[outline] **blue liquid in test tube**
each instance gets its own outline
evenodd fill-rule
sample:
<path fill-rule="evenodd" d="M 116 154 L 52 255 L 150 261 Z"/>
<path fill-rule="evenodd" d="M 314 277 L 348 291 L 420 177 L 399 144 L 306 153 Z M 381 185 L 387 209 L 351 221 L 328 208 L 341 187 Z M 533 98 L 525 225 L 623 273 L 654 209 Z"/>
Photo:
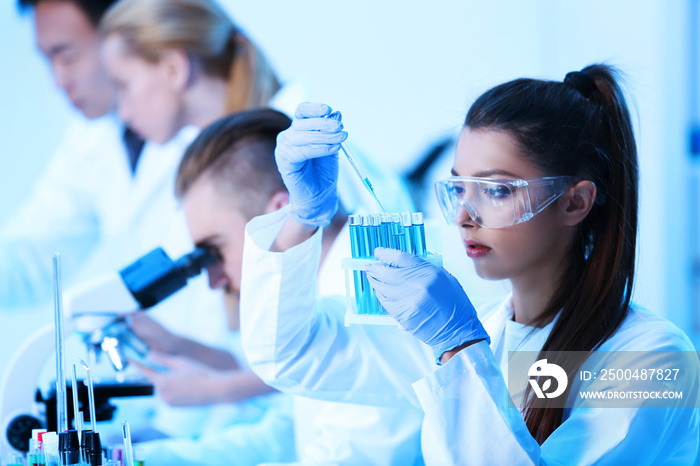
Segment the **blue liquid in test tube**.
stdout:
<path fill-rule="evenodd" d="M 415 246 L 413 238 L 413 234 L 411 218 L 411 212 L 405 212 L 401 214 L 401 225 L 403 230 L 405 249 L 406 252 L 413 254 L 415 254 Z"/>
<path fill-rule="evenodd" d="M 406 251 L 406 243 L 405 239 L 404 230 L 402 226 L 401 218 L 401 214 L 395 213 L 397 214 L 392 214 L 392 240 L 393 244 L 392 247 L 399 250 Z"/>
<path fill-rule="evenodd" d="M 362 225 L 362 215 L 349 215 L 349 231 L 351 243 L 351 257 L 356 259 L 364 257 L 364 250 L 363 246 L 361 225 Z M 364 298 L 363 287 L 363 272 L 357 270 L 353 270 L 353 284 L 355 295 L 355 301 L 356 311 L 358 314 L 362 312 L 362 305 Z"/>
<path fill-rule="evenodd" d="M 427 255 L 426 242 L 424 224 L 423 214 L 420 212 L 415 212 L 411 215 L 413 239 L 415 248 L 415 254 L 424 257 Z"/>

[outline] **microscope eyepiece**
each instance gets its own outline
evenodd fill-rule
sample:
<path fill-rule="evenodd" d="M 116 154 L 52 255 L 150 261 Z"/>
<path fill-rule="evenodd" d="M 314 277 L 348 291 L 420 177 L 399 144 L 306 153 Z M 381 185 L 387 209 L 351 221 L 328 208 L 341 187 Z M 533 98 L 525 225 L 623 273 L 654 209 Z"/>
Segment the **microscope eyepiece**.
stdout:
<path fill-rule="evenodd" d="M 203 268 L 207 267 L 216 261 L 216 257 L 210 248 L 200 247 L 190 253 L 183 256 L 175 262 L 175 267 L 181 270 L 188 279 L 199 274 Z"/>
<path fill-rule="evenodd" d="M 168 256 L 162 248 L 155 249 L 120 271 L 123 282 L 143 309 L 151 307 L 186 286 L 188 279 L 197 275 L 205 268 L 217 260 L 215 254 L 208 248 L 200 247 L 174 261 Z"/>

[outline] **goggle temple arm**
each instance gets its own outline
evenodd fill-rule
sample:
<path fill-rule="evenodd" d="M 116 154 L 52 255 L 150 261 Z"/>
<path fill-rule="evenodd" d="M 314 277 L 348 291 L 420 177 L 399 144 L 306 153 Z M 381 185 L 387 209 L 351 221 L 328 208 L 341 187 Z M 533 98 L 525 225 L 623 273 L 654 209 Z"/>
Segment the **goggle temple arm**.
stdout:
<path fill-rule="evenodd" d="M 563 194 L 566 189 L 575 179 L 574 177 L 564 176 L 558 177 L 550 177 L 542 178 L 530 181 L 527 185 L 527 190 L 532 208 L 530 214 L 530 218 L 543 210 Z"/>

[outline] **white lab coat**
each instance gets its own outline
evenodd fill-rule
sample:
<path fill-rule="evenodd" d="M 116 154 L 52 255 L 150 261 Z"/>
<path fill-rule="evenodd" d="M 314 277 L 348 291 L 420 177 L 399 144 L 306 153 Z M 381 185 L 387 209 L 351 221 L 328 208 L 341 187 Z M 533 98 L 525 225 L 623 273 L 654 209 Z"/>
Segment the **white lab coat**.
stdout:
<path fill-rule="evenodd" d="M 508 391 L 504 378 L 509 351 L 539 351 L 552 328 L 552 324 L 538 330 L 512 322 L 512 305 L 509 299 L 483 319 L 484 327 L 492 338 L 491 346 L 481 342 L 462 350 L 445 365 L 414 385 L 426 415 L 423 431 L 423 444 L 426 461 L 431 464 L 636 464 L 662 464 L 691 465 L 697 456 L 700 431 L 698 407 L 699 376 L 697 362 L 683 366 L 676 388 L 683 387 L 685 399 L 677 401 L 675 409 L 645 407 L 633 408 L 598 408 L 576 397 L 580 390 L 600 390 L 613 389 L 623 382 L 577 382 L 571 392 L 564 415 L 564 421 L 540 447 L 531 436 L 518 410 L 508 407 Z M 633 306 L 620 328 L 597 351 L 645 351 L 645 367 L 664 367 L 665 351 L 694 352 L 694 348 L 685 334 L 671 323 L 643 309 Z M 522 391 L 512 398 L 516 406 L 520 406 Z M 482 429 L 488 434 L 482 436 L 468 435 Z M 492 420 L 485 429 L 484 419 Z"/>
<path fill-rule="evenodd" d="M 62 272 L 68 283 L 102 274 L 113 273 L 160 245 L 174 260 L 193 249 L 183 213 L 174 195 L 174 180 L 180 160 L 186 148 L 199 132 L 197 127 L 185 127 L 166 144 L 145 143 L 135 175 L 131 174 L 121 137 L 123 127 L 112 114 L 95 120 L 82 120 L 72 125 L 46 171 L 37 182 L 34 194 L 3 229 L 0 244 L 0 299 L 7 305 L 22 305 L 50 295 L 52 287 L 52 257 L 55 250 L 61 253 Z M 235 355 L 245 367 L 245 356 L 236 343 L 238 336 L 228 331 L 221 293 L 208 288 L 206 273 L 190 280 L 187 287 L 150 310 L 149 314 L 171 331 L 211 345 L 234 349 Z M 158 398 L 154 398 L 155 408 L 154 427 L 171 436 L 192 437 L 222 428 L 241 417 L 241 407 L 197 408 L 177 408 L 168 406 Z M 129 416 L 128 405 L 124 405 L 121 416 Z"/>
<path fill-rule="evenodd" d="M 135 448 L 136 458 L 142 458 L 149 466 L 190 466 L 207 465 L 254 466 L 264 461 L 291 461 L 295 459 L 295 446 L 293 440 L 293 410 L 291 397 L 283 394 L 276 393 L 255 398 L 235 405 L 244 406 L 248 416 L 239 418 L 237 423 L 218 430 L 209 431 L 196 439 L 182 438 L 163 439 L 136 444 Z"/>
<path fill-rule="evenodd" d="M 174 177 L 183 151 L 199 132 L 196 128 L 185 128 L 169 142 L 162 145 L 147 143 L 142 150 L 136 172 L 132 177 L 121 137 L 123 126 L 112 113 L 95 120 L 77 120 L 70 127 L 47 168 L 36 183 L 33 195 L 4 226 L 0 235 L 0 306 L 19 306 L 37 302 L 50 296 L 52 288 L 52 257 L 55 251 L 61 254 L 62 274 L 67 284 L 96 275 L 115 272 L 156 247 L 161 246 L 174 259 L 193 249 L 182 213 L 173 194 Z M 192 286 L 153 309 L 152 314 L 174 331 L 205 341 L 223 343 L 225 333 L 224 316 L 213 316 L 214 322 L 209 322 L 175 303 L 193 303 L 187 296 L 203 294 L 221 308 L 219 296 L 207 290 L 206 281 L 200 277 L 193 280 Z"/>
<path fill-rule="evenodd" d="M 371 464 L 376 466 L 387 465 L 407 466 L 413 464 L 422 464 L 420 453 L 420 430 L 423 414 L 416 408 L 408 411 L 392 408 L 335 402 L 302 396 L 294 396 L 295 438 L 298 464 L 338 464 L 353 465 Z M 349 255 L 350 247 L 349 228 L 345 224 L 328 252 L 319 270 L 318 294 L 323 295 L 345 294 L 345 282 L 339 261 Z M 315 319 L 315 315 L 308 318 Z"/>
<path fill-rule="evenodd" d="M 0 307 L 12 307 L 33 304 L 49 297 L 52 287 L 52 257 L 55 251 L 61 253 L 63 277 L 69 279 L 95 250 L 107 232 L 120 225 L 108 221 L 112 212 L 123 212 L 128 204 L 127 194 L 132 182 L 126 154 L 121 139 L 122 125 L 111 114 L 95 120 L 77 120 L 72 123 L 45 171 L 37 180 L 32 197 L 22 204 L 16 214 L 5 220 L 0 236 Z"/>
<path fill-rule="evenodd" d="M 508 407 L 510 396 L 494 353 L 503 358 L 509 350 L 540 349 L 552 326 L 536 331 L 504 333 L 509 316 L 507 304 L 484 317 L 484 325 L 493 337 L 492 345 L 480 342 L 462 351 L 444 366 L 436 369 L 431 351 L 401 341 L 388 329 L 378 332 L 371 328 L 341 326 L 344 303 L 328 299 L 315 300 L 314 285 L 320 247 L 320 233 L 282 254 L 267 251 L 284 221 L 285 212 L 255 218 L 247 225 L 241 305 L 244 346 L 252 366 L 263 379 L 279 388 L 325 399 L 411 408 L 417 401 L 425 413 L 423 428 L 423 453 L 427 464 L 580 464 L 603 463 L 631 464 L 690 464 L 697 454 L 699 435 L 698 409 L 654 409 L 590 408 L 578 401 L 565 415 L 565 421 L 540 447 L 530 434 L 519 411 Z M 599 349 L 603 351 L 636 350 L 694 351 L 685 335 L 669 322 L 635 306 L 618 331 Z M 686 405 L 695 408 L 698 395 L 698 367 L 688 367 L 685 375 Z M 309 324 L 309 313 L 319 316 Z"/>
<path fill-rule="evenodd" d="M 286 217 L 284 210 L 254 219 L 248 227 L 249 236 L 253 224 L 263 225 L 262 249 L 251 250 L 247 236 L 241 290 L 241 332 L 244 348 L 254 371 L 268 384 L 284 392 L 334 402 L 320 405 L 323 423 L 315 432 L 315 441 L 297 440 L 299 462 L 313 464 L 423 464 L 416 438 L 423 417 L 418 402 L 409 384 L 432 369 L 430 349 L 394 326 L 344 326 L 345 298 L 332 297 L 325 301 L 330 306 L 315 311 L 316 288 L 308 285 L 315 283 L 320 257 L 320 247 L 312 252 L 305 249 L 296 255 L 294 249 L 283 257 L 266 252 L 280 226 L 279 221 Z M 346 229 L 330 252 L 319 275 L 325 289 L 344 284 L 338 258 L 349 256 L 349 240 Z M 297 261 L 304 263 L 304 274 L 286 282 L 277 269 Z M 377 363 L 366 371 L 350 358 L 337 358 L 337 351 L 350 355 L 363 351 Z M 397 377 L 398 381 L 390 386 L 404 385 L 405 389 L 402 395 L 387 389 L 382 381 L 386 377 Z M 405 348 L 405 361 L 393 361 L 392 350 L 397 347 Z M 337 388 L 332 380 L 323 376 L 325 366 L 338 375 Z M 360 392 L 347 389 L 351 379 L 368 389 Z M 294 286 L 298 292 L 287 294 L 278 290 L 277 286 Z M 277 298 L 283 296 L 294 296 L 281 306 Z M 305 399 L 300 399 L 297 404 L 310 403 Z M 372 391 L 375 381 L 378 390 Z"/>

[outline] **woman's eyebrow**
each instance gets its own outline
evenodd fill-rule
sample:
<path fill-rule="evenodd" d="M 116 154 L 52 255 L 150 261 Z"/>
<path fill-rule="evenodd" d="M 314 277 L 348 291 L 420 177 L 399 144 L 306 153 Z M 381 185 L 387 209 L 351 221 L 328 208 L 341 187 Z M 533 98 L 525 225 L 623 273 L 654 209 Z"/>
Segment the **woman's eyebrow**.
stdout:
<path fill-rule="evenodd" d="M 470 177 L 483 178 L 491 177 L 495 175 L 503 176 L 509 178 L 520 178 L 520 177 L 512 173 L 505 170 L 499 169 L 495 169 L 491 170 L 481 171 L 470 175 Z M 452 176 L 462 176 L 457 173 L 453 168 L 451 171 Z"/>

